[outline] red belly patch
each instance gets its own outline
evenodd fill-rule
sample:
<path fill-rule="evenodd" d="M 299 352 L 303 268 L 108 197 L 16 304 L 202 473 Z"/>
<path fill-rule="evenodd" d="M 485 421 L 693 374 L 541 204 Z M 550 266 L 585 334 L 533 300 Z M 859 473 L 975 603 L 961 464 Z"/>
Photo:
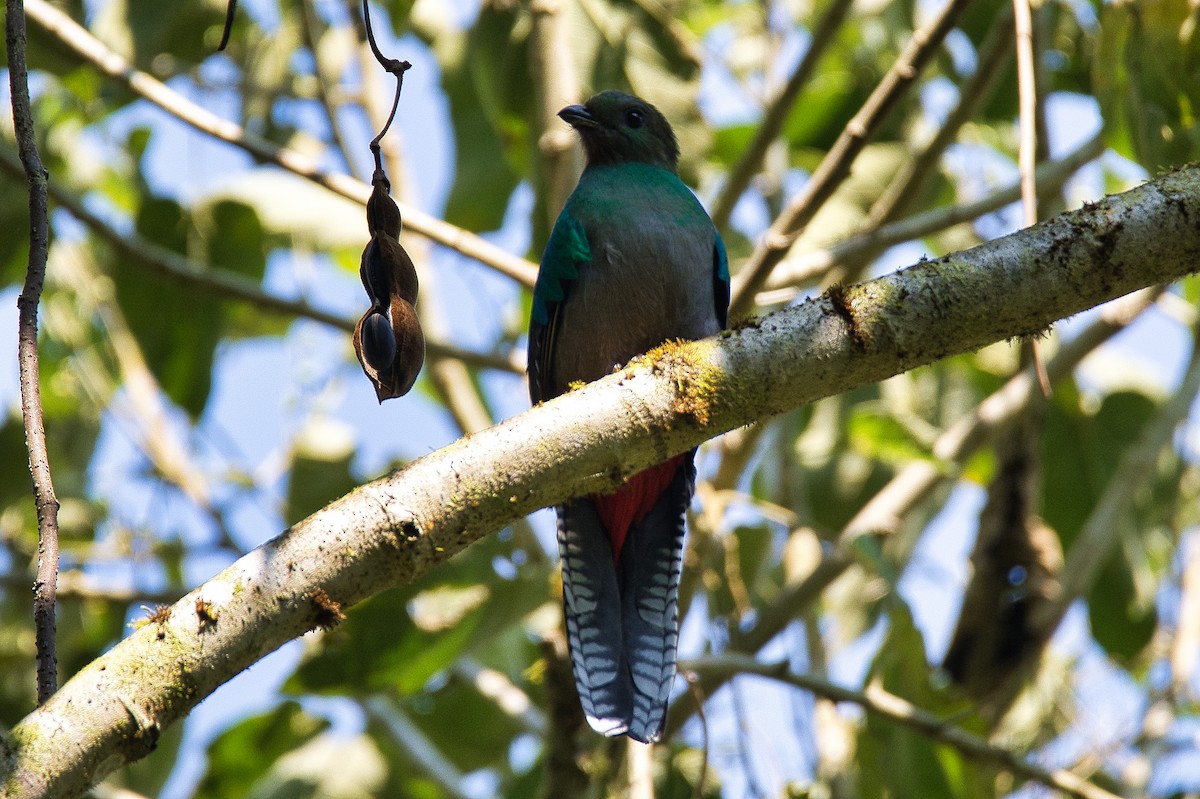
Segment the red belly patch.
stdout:
<path fill-rule="evenodd" d="M 633 475 L 621 488 L 610 494 L 592 496 L 599 518 L 609 534 L 614 564 L 618 562 L 619 556 L 630 527 L 642 521 L 672 481 L 686 453 Z"/>

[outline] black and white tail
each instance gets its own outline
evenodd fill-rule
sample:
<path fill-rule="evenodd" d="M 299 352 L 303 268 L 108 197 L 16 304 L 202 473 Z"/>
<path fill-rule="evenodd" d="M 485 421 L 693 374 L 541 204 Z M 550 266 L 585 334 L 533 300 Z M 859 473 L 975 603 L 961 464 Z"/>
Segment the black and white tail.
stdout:
<path fill-rule="evenodd" d="M 678 596 L 686 513 L 694 488 L 695 470 L 691 453 L 681 461 L 675 476 L 644 518 L 632 524 L 615 564 L 608 535 L 591 499 L 575 500 L 559 508 L 558 536 L 563 575 L 564 611 L 572 668 L 584 713 L 593 729 L 608 736 L 624 734 L 643 742 L 657 742 L 665 725 L 667 703 L 674 675 L 678 632 Z"/>

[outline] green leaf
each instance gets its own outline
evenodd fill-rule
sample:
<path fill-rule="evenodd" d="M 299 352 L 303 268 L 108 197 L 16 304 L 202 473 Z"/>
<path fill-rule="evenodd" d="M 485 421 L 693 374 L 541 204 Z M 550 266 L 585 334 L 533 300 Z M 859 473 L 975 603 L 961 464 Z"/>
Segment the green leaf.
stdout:
<path fill-rule="evenodd" d="M 466 772 L 499 765 L 506 762 L 508 742 L 523 730 L 514 719 L 503 712 L 495 701 L 482 695 L 473 684 L 455 675 L 436 691 L 406 698 L 402 702 L 409 714 L 410 719 L 422 730 L 432 744 L 462 771 Z"/>
<path fill-rule="evenodd" d="M 328 726 L 328 722 L 311 716 L 304 712 L 298 703 L 288 701 L 281 704 L 272 711 L 244 719 L 223 733 L 210 744 L 208 751 L 208 768 L 197 788 L 196 795 L 216 799 L 240 799 L 249 795 L 251 789 L 282 755 L 312 739 Z"/>
<path fill-rule="evenodd" d="M 203 410 L 210 390 L 213 358 L 220 335 L 220 304 L 211 297 L 182 287 L 175 282 L 133 266 L 123 257 L 114 257 L 108 269 L 114 280 L 116 299 L 143 351 L 147 364 L 168 396 L 195 418 Z M 187 254 L 190 225 L 182 207 L 172 200 L 147 198 L 139 210 L 135 222 L 137 232 L 147 240 L 181 254 Z"/>
<path fill-rule="evenodd" d="M 117 300 L 151 370 L 168 396 L 193 417 L 198 417 L 208 400 L 215 349 L 222 338 L 238 332 L 229 322 L 234 312 L 214 293 L 199 290 L 133 265 L 124 256 L 113 258 L 109 268 L 114 281 Z M 202 209 L 194 218 L 175 201 L 162 198 L 146 198 L 138 211 L 135 222 L 137 233 L 150 242 L 205 263 L 214 263 L 258 281 L 265 271 L 265 245 L 262 229 L 253 210 L 244 204 L 222 201 Z M 241 331 L 263 329 L 243 321 Z"/>
<path fill-rule="evenodd" d="M 1044 496 L 1053 497 L 1055 501 L 1044 503 L 1042 514 L 1049 525 L 1057 531 L 1067 552 L 1110 480 L 1122 455 L 1134 442 L 1155 409 L 1154 402 L 1141 393 L 1119 392 L 1105 397 L 1098 411 L 1092 416 L 1082 409 L 1079 396 L 1072 383 L 1057 388 L 1046 417 L 1043 451 L 1043 461 L 1045 465 Z"/>
<path fill-rule="evenodd" d="M 1141 603 L 1133 581 L 1130 561 L 1123 550 L 1107 561 L 1087 597 L 1089 620 L 1093 637 L 1108 655 L 1127 665 L 1146 649 L 1159 623 L 1154 603 Z"/>
<path fill-rule="evenodd" d="M 1068 387 L 1057 391 L 1046 416 L 1043 456 L 1045 465 L 1044 496 L 1054 499 L 1043 503 L 1042 517 L 1058 532 L 1067 553 L 1106 490 L 1123 454 L 1133 445 L 1156 409 L 1155 403 L 1143 394 L 1125 391 L 1107 395 L 1095 415 L 1085 414 L 1075 393 Z M 1145 649 L 1157 623 L 1154 602 L 1136 591 L 1133 563 L 1145 557 L 1143 535 L 1155 521 L 1155 504 L 1147 497 L 1136 503 L 1112 523 L 1119 525 L 1118 547 L 1110 554 L 1087 597 L 1092 632 L 1097 641 L 1111 655 L 1126 662 Z M 1147 487 L 1152 488 L 1159 476 L 1146 475 Z"/>
<path fill-rule="evenodd" d="M 527 160 L 519 157 L 526 147 L 528 113 L 514 114 L 508 104 L 521 101 L 524 113 L 530 110 L 531 96 L 518 97 L 482 93 L 502 87 L 489 84 L 501 80 L 509 85 L 526 83 L 514 77 L 517 72 L 524 74 L 527 52 L 522 43 L 510 40 L 517 15 L 515 9 L 498 11 L 489 6 L 481 12 L 481 19 L 469 35 L 439 42 L 437 50 L 442 68 L 443 83 L 455 132 L 455 179 L 444 212 L 446 220 L 471 230 L 492 230 L 501 226 L 508 199 L 521 178 L 517 170 L 527 165 Z"/>
<path fill-rule="evenodd" d="M 1107 143 L 1123 155 L 1135 159 L 1152 173 L 1194 160 L 1200 150 L 1200 130 L 1196 117 L 1200 104 L 1200 39 L 1187 4 L 1171 0 L 1146 0 L 1135 5 L 1106 3 L 1101 14 L 1101 33 L 1096 57 L 1092 63 L 1094 86 L 1106 123 Z"/>
<path fill-rule="evenodd" d="M 849 420 L 848 433 L 850 442 L 855 450 L 868 457 L 896 465 L 916 460 L 928 459 L 930 455 L 928 448 L 905 426 L 881 404 L 860 404 L 854 407 Z"/>
<path fill-rule="evenodd" d="M 732 168 L 738 161 L 752 140 L 758 125 L 749 123 L 729 126 L 716 130 L 710 155 L 716 163 L 726 168 Z"/>
<path fill-rule="evenodd" d="M 811 80 L 807 89 L 789 114 L 782 133 L 793 148 L 810 148 L 823 154 L 834 142 L 847 122 L 862 104 L 868 95 L 865 87 L 852 70 L 831 65 L 819 71 Z"/>
<path fill-rule="evenodd" d="M 156 0 L 111 0 L 101 5 L 93 27 L 94 35 L 142 69 L 150 69 L 160 75 L 178 68 L 177 64 L 197 64 L 212 53 L 224 23 L 225 0 L 199 0 L 181 4 L 160 2 Z M 160 54 L 166 58 L 166 62 L 156 59 Z"/>
<path fill-rule="evenodd" d="M 960 799 L 982 795 L 977 786 L 988 785 L 988 770 L 974 762 L 966 760 L 958 751 L 937 743 L 923 735 L 873 713 L 869 713 L 858 738 L 858 763 L 875 765 L 859 769 L 859 797 L 921 797 L 925 799 Z M 872 666 L 870 680 L 878 680 L 884 689 L 938 716 L 955 718 L 956 725 L 978 734 L 983 724 L 977 716 L 966 713 L 962 701 L 947 690 L 935 687 L 931 680 L 922 636 L 913 623 L 908 607 L 897 599 L 889 603 L 887 635 Z"/>
<path fill-rule="evenodd" d="M 351 464 L 355 451 L 355 441 L 352 429 L 347 425 L 326 419 L 312 421 L 297 437 L 293 451 L 291 468 L 288 474 L 288 487 L 284 518 L 288 525 L 295 524 L 333 500 L 346 494 L 359 484 L 351 471 Z"/>
<path fill-rule="evenodd" d="M 347 199 L 296 175 L 265 167 L 248 170 L 224 183 L 196 207 L 205 208 L 224 200 L 242 203 L 255 211 L 267 236 L 267 246 L 297 247 L 321 251 L 353 250 L 354 254 L 350 267 L 357 273 L 359 255 L 369 239 L 364 206 Z"/>

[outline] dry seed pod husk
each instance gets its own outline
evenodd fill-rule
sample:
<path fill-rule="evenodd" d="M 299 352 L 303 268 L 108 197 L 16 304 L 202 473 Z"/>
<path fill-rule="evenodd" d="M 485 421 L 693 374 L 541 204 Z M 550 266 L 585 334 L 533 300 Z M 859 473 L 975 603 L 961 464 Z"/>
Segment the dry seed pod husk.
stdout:
<path fill-rule="evenodd" d="M 399 238 L 401 230 L 401 216 L 397 205 L 389 195 L 390 185 L 386 177 L 382 172 L 377 170 L 373 178 L 373 190 L 367 202 L 367 219 L 369 232 L 374 235 L 380 232 L 386 233 L 395 239 Z"/>
<path fill-rule="evenodd" d="M 419 286 L 415 266 L 398 240 L 401 229 L 401 217 L 397 206 L 388 194 L 390 187 L 382 170 L 377 170 L 373 179 L 373 190 L 367 204 L 367 218 L 371 239 L 364 250 L 360 266 L 360 277 L 372 305 L 359 321 L 354 330 L 353 343 L 360 364 L 375 388 L 379 401 L 404 395 L 413 387 L 424 361 L 425 349 L 423 334 L 414 308 Z"/>
<path fill-rule="evenodd" d="M 391 361 L 376 368 L 376 360 L 387 346 L 372 344 L 373 337 L 387 342 L 386 333 L 374 328 L 382 320 L 387 323 L 387 317 L 374 310 L 368 312 L 358 321 L 353 336 L 354 348 L 364 372 L 373 383 L 379 401 L 402 396 L 410 391 L 417 379 L 425 358 L 425 345 L 422 331 L 415 310 L 406 300 L 396 297 L 390 307 L 390 342 L 394 349 Z"/>
<path fill-rule="evenodd" d="M 364 250 L 360 268 L 360 277 L 367 292 L 373 303 L 385 307 L 392 296 L 398 295 L 414 306 L 418 295 L 419 285 L 415 268 L 407 253 L 400 243 L 386 234 L 377 232 Z"/>

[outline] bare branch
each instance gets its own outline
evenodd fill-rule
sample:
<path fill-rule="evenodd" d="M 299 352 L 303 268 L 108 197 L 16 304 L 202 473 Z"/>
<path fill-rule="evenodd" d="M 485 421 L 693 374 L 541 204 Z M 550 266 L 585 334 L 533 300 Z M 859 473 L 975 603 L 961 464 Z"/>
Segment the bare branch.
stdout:
<path fill-rule="evenodd" d="M 998 15 L 978 52 L 975 72 L 958 86 L 958 102 L 927 144 L 913 157 L 907 160 L 871 208 L 867 224 L 868 228 L 890 222 L 911 205 L 917 195 L 919 187 L 935 172 L 938 160 L 962 129 L 991 96 L 997 82 L 1004 73 L 1004 66 L 1012 51 L 1011 14 L 1006 12 Z"/>
<path fill-rule="evenodd" d="M 756 301 L 766 304 L 784 301 L 794 296 L 795 291 L 779 291 L 785 287 L 805 285 L 817 280 L 836 266 L 856 263 L 883 249 L 901 243 L 914 240 L 962 223 L 971 221 L 1020 199 L 1020 183 L 1018 182 L 972 202 L 939 208 L 862 232 L 826 248 L 791 256 L 772 273 L 766 288 L 773 294 L 760 294 Z M 1042 194 L 1058 190 L 1078 169 L 1099 157 L 1105 149 L 1102 131 L 1097 133 L 1061 160 L 1040 164 L 1036 172 L 1038 192 Z"/>
<path fill-rule="evenodd" d="M 34 616 L 37 656 L 37 693 L 39 703 L 43 703 L 57 690 L 57 671 L 55 611 L 58 562 L 58 503 L 53 486 L 47 450 L 44 417 L 40 398 L 37 338 L 37 313 L 45 276 L 49 239 L 47 175 L 37 148 L 28 83 L 28 74 L 25 56 L 26 38 L 25 12 L 21 0 L 6 0 L 6 42 L 11 99 L 17 144 L 26 179 L 29 202 L 29 255 L 24 285 L 18 300 L 18 348 L 20 393 L 39 534 L 39 561 L 34 593 Z"/>
<path fill-rule="evenodd" d="M 695 659 L 681 662 L 679 667 L 707 677 L 720 676 L 726 680 L 743 673 L 771 678 L 803 689 L 836 702 L 856 704 L 868 712 L 914 730 L 931 739 L 949 745 L 968 757 L 995 765 L 1021 778 L 1037 782 L 1080 799 L 1121 799 L 1115 795 L 1071 772 L 1062 769 L 1051 771 L 1031 763 L 1013 751 L 990 743 L 984 739 L 953 726 L 948 722 L 873 684 L 861 692 L 848 689 L 817 677 L 791 672 L 787 663 L 764 663 L 745 655 L 729 654 Z"/>
<path fill-rule="evenodd" d="M 330 90 L 332 85 L 336 85 L 338 78 L 329 74 L 321 54 L 320 43 L 317 38 L 320 31 L 320 21 L 310 0 L 301 0 L 299 12 L 299 28 L 304 44 L 309 50 L 312 56 L 316 95 L 325 115 L 334 147 L 341 157 L 348 173 L 354 174 L 355 168 L 349 144 L 343 131 L 343 127 L 339 117 L 339 103 L 335 101 Z M 362 180 L 361 173 L 354 176 Z"/>

